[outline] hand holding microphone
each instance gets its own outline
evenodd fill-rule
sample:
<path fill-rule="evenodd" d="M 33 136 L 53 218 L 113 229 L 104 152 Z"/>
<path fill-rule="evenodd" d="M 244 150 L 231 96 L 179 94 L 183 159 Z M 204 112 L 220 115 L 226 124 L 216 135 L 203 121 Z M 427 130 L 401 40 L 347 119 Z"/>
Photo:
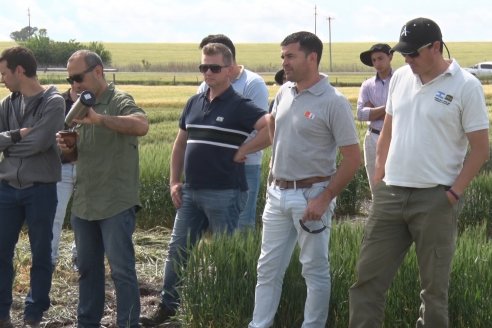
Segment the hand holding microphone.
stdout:
<path fill-rule="evenodd" d="M 78 120 L 82 119 L 87 115 L 90 108 L 95 105 L 95 100 L 96 100 L 95 96 L 92 92 L 88 91 L 83 91 L 77 100 L 72 106 L 70 110 L 65 119 L 65 124 L 69 127 L 75 126 L 74 120 Z"/>

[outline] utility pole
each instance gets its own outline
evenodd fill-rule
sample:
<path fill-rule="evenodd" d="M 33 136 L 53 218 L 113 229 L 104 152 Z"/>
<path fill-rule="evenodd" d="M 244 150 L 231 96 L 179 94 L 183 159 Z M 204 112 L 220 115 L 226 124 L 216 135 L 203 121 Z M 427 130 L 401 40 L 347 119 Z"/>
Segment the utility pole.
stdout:
<path fill-rule="evenodd" d="M 332 71 L 332 51 L 331 42 L 331 20 L 335 19 L 329 15 L 326 19 L 328 20 L 329 26 L 329 69 L 331 73 Z"/>
<path fill-rule="evenodd" d="M 314 33 L 316 36 L 317 28 L 317 7 L 315 4 L 314 11 Z"/>
<path fill-rule="evenodd" d="M 28 29 L 29 27 L 28 34 L 28 38 L 30 38 L 31 34 L 31 29 L 30 14 L 30 8 L 28 8 Z"/>

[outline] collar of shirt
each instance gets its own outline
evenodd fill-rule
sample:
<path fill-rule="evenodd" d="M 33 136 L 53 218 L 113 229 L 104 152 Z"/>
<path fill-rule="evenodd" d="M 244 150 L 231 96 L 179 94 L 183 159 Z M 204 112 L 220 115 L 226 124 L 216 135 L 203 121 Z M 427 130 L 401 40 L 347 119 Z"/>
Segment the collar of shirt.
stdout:
<path fill-rule="evenodd" d="M 384 84 L 391 79 L 391 78 L 393 74 L 393 70 L 391 70 L 387 77 L 384 79 L 380 78 L 379 73 L 376 73 L 376 82 L 379 81 Z"/>

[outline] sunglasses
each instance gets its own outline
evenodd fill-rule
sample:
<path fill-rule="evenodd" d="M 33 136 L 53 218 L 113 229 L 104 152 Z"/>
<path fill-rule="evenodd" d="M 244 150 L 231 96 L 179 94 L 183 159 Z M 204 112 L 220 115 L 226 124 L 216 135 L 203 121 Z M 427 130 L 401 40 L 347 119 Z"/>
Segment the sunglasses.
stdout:
<path fill-rule="evenodd" d="M 303 223 L 302 219 L 300 219 L 299 222 L 302 229 L 307 232 L 313 234 L 317 234 L 323 232 L 327 227 L 321 219 L 321 222 L 323 226 L 323 227 L 316 229 L 312 230 Z"/>
<path fill-rule="evenodd" d="M 205 73 L 210 69 L 212 73 L 220 73 L 223 67 L 224 68 L 229 66 L 223 66 L 216 64 L 202 64 L 200 65 L 199 66 L 199 70 L 201 73 Z"/>
<path fill-rule="evenodd" d="M 76 82 L 79 83 L 83 82 L 85 74 L 94 70 L 97 65 L 92 65 L 94 66 L 91 66 L 81 73 L 70 76 L 66 79 L 69 84 L 72 85 Z"/>
<path fill-rule="evenodd" d="M 419 56 L 420 56 L 420 51 L 425 48 L 433 46 L 432 45 L 432 43 L 428 43 L 419 48 L 415 51 L 411 53 L 407 54 L 401 54 L 405 57 L 407 56 L 411 58 L 415 58 Z"/>

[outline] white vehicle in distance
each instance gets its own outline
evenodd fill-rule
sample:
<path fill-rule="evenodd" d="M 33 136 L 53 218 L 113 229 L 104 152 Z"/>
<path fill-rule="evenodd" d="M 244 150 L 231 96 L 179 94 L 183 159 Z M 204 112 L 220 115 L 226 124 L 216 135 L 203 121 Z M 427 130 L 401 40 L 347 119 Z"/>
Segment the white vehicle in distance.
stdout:
<path fill-rule="evenodd" d="M 492 61 L 490 62 L 485 62 L 479 63 L 465 69 L 473 75 L 480 79 L 491 79 L 492 77 Z"/>

